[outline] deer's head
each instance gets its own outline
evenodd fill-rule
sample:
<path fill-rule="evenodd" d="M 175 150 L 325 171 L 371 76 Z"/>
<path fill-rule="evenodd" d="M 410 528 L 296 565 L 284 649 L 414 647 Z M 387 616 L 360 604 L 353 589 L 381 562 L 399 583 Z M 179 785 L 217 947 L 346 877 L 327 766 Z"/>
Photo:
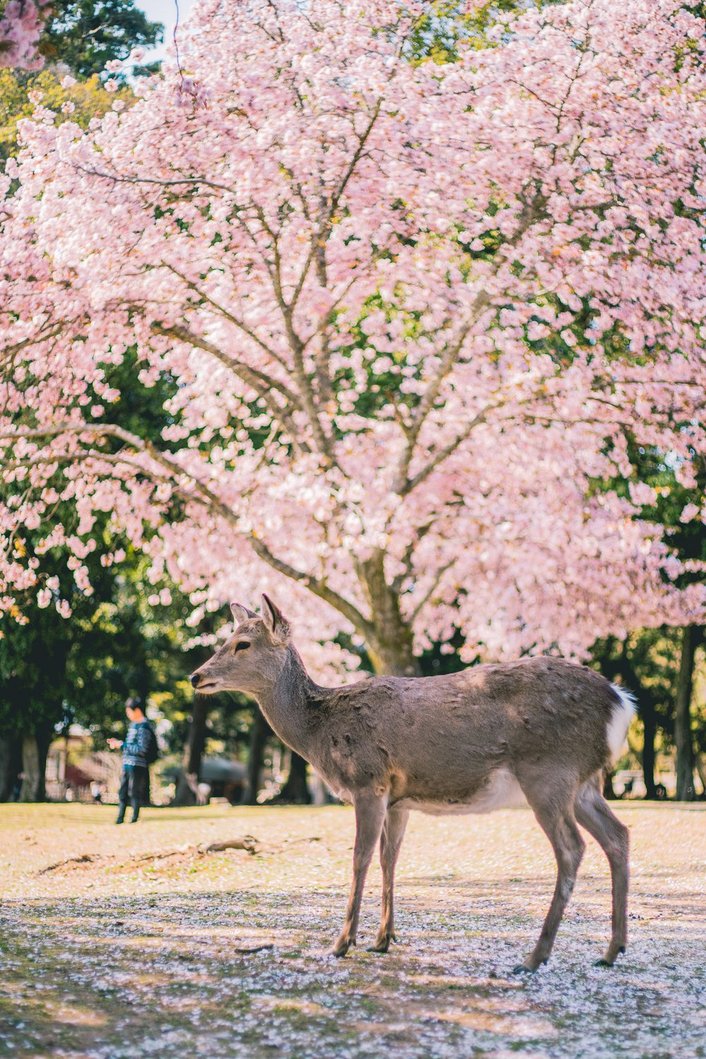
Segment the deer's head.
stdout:
<path fill-rule="evenodd" d="M 236 627 L 234 633 L 224 645 L 206 662 L 191 675 L 191 683 L 199 693 L 208 694 L 226 691 L 240 691 L 248 694 L 255 695 L 274 684 L 279 676 L 286 660 L 290 641 L 290 626 L 279 610 L 267 596 L 263 594 L 262 617 L 237 602 L 230 605 Z"/>

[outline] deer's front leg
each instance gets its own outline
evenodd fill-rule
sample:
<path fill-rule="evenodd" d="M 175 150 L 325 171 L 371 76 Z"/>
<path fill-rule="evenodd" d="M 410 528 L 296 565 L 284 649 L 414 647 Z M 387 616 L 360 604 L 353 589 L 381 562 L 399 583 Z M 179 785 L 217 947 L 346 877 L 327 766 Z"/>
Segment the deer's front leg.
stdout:
<path fill-rule="evenodd" d="M 394 881 L 396 865 L 409 816 L 409 811 L 393 805 L 387 812 L 380 840 L 380 858 L 383 880 L 382 903 L 382 917 L 379 931 L 371 951 L 386 953 L 394 936 Z"/>
<path fill-rule="evenodd" d="M 356 833 L 354 849 L 352 882 L 343 929 L 331 953 L 338 957 L 344 956 L 351 945 L 355 945 L 362 894 L 368 869 L 375 849 L 380 838 L 387 806 L 387 795 L 377 795 L 373 791 L 366 790 L 357 793 L 354 797 L 354 803 L 356 822 Z"/>

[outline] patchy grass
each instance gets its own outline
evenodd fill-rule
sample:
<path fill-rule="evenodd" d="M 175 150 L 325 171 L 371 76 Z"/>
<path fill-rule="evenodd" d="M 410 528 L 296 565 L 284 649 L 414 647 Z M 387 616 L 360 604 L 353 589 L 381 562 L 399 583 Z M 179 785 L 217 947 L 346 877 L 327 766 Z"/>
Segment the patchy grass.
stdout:
<path fill-rule="evenodd" d="M 530 979 L 516 979 L 508 972 L 535 940 L 553 888 L 553 864 L 547 842 L 526 810 L 450 820 L 413 815 L 398 870 L 398 944 L 387 957 L 364 951 L 377 926 L 379 871 L 370 872 L 359 948 L 339 962 L 325 953 L 341 925 L 354 829 L 349 809 L 223 808 L 147 810 L 137 826 L 113 826 L 113 809 L 78 805 L 0 807 L 0 1056 L 53 1056 L 87 1059 L 290 1056 L 297 1059 L 376 1057 L 391 1048 L 400 1059 L 490 1056 L 674 1059 L 706 1056 L 705 980 L 706 806 L 624 804 L 618 807 L 633 836 L 630 951 L 615 970 L 596 968 L 609 933 L 609 881 L 606 862 L 592 841 L 551 962 Z M 204 853 L 210 843 L 254 835 L 258 849 Z"/>

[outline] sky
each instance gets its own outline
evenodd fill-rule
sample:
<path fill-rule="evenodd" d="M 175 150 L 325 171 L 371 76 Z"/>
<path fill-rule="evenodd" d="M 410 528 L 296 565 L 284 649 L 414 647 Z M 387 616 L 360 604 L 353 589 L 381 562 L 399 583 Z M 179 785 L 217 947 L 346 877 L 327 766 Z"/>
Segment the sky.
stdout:
<path fill-rule="evenodd" d="M 185 18 L 196 0 L 137 0 L 136 6 L 143 10 L 151 20 L 161 22 L 165 28 L 165 42 L 169 42 L 172 38 L 176 17 L 176 6 L 178 1 L 181 22 Z M 165 48 L 162 46 L 149 52 L 151 58 L 161 58 L 164 54 Z"/>

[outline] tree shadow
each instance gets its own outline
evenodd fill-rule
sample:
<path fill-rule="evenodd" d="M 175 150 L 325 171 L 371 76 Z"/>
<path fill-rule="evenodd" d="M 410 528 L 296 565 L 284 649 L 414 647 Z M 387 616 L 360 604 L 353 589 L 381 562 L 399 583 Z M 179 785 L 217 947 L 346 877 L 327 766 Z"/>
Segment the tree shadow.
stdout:
<path fill-rule="evenodd" d="M 230 891 L 151 892 L 136 896 L 94 896 L 5 902 L 0 913 L 0 950 L 4 971 L 0 987 L 0 1054 L 24 1057 L 61 1053 L 75 1057 L 119 1057 L 202 1055 L 376 1056 L 393 1045 L 403 1059 L 445 1054 L 499 1054 L 520 1049 L 524 1055 L 655 1054 L 679 1034 L 683 1054 L 698 1054 L 695 985 L 706 928 L 695 928 L 695 894 L 686 888 L 650 905 L 654 920 L 636 922 L 634 948 L 614 973 L 592 967 L 608 935 L 608 880 L 588 877 L 560 933 L 552 964 L 530 980 L 509 975 L 510 968 L 532 944 L 540 924 L 537 909 L 549 903 L 548 877 L 543 874 L 530 879 L 481 882 L 464 879 L 405 878 L 399 888 L 399 944 L 385 957 L 366 952 L 361 946 L 374 935 L 378 908 L 377 893 L 367 896 L 359 949 L 340 962 L 325 954 L 344 912 L 342 887 L 303 885 L 298 893 L 271 886 Z M 665 915 L 679 906 L 684 915 Z"/>

